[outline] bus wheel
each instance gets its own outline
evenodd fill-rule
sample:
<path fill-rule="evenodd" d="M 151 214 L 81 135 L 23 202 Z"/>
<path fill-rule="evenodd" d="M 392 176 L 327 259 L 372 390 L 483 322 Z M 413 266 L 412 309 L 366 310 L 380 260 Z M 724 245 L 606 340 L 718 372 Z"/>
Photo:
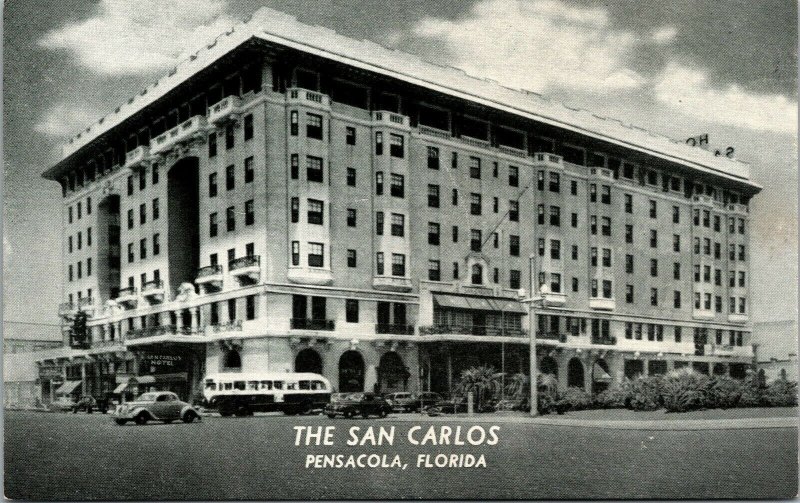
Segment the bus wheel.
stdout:
<path fill-rule="evenodd" d="M 310 414 L 313 409 L 312 403 L 308 401 L 301 403 L 300 409 L 300 413 L 303 414 Z"/>
<path fill-rule="evenodd" d="M 343 413 L 345 419 L 351 419 L 353 416 L 354 415 L 353 411 L 349 410 L 348 410 Z"/>
<path fill-rule="evenodd" d="M 247 405 L 244 405 L 240 406 L 236 409 L 235 414 L 238 417 L 242 417 L 250 415 L 249 407 L 245 406 Z"/>

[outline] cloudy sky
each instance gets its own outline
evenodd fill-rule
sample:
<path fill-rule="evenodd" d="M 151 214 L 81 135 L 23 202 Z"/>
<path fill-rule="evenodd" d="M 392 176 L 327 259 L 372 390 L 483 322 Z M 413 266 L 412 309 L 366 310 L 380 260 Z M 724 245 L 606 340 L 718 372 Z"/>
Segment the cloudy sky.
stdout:
<path fill-rule="evenodd" d="M 325 26 L 357 39 L 368 39 L 519 88 L 523 88 L 680 139 L 708 132 L 713 146 L 735 146 L 738 158 L 752 163 L 753 178 L 765 188 L 753 204 L 754 220 L 752 241 L 753 315 L 754 321 L 796 318 L 797 282 L 797 7 L 794 1 L 669 1 L 603 2 L 552 0 L 451 0 L 361 1 L 271 0 L 255 1 L 197 0 L 79 1 L 9 0 L 4 7 L 4 159 L 4 278 L 6 319 L 54 322 L 57 304 L 61 301 L 59 186 L 39 177 L 57 158 L 60 141 L 87 126 L 163 74 L 194 47 L 210 39 L 263 5 L 293 14 L 304 22 Z"/>

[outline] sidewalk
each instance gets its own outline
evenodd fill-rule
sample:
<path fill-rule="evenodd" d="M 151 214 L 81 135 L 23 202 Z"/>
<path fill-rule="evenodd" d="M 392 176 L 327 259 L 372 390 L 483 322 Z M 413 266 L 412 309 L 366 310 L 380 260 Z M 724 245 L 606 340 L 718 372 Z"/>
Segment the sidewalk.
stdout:
<path fill-rule="evenodd" d="M 798 428 L 798 417 L 743 418 L 729 419 L 681 419 L 659 420 L 624 420 L 602 419 L 585 419 L 571 418 L 567 416 L 549 415 L 536 417 L 520 414 L 477 414 L 470 416 L 466 414 L 445 414 L 433 417 L 421 414 L 394 414 L 389 417 L 394 421 L 415 422 L 422 421 L 483 423 L 500 424 L 528 424 L 552 426 L 652 431 L 680 431 L 789 428 Z"/>

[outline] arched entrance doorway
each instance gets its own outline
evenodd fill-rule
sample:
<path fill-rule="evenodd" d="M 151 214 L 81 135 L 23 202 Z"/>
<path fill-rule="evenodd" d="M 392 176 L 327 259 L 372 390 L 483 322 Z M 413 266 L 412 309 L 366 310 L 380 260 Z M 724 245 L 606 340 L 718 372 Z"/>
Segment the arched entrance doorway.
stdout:
<path fill-rule="evenodd" d="M 223 359 L 223 371 L 232 372 L 237 372 L 241 371 L 242 367 L 242 362 L 240 352 L 234 349 L 232 349 L 225 352 Z"/>
<path fill-rule="evenodd" d="M 612 378 L 609 367 L 606 361 L 602 358 L 595 361 L 592 366 L 592 393 L 596 394 L 606 390 L 610 385 Z"/>
<path fill-rule="evenodd" d="M 541 374 L 548 374 L 552 375 L 556 378 L 558 378 L 558 365 L 555 359 L 549 356 L 545 356 L 541 361 L 539 368 Z"/>
<path fill-rule="evenodd" d="M 402 358 L 394 351 L 389 351 L 382 356 L 379 363 L 378 372 L 378 380 L 379 392 L 406 391 L 410 373 L 404 364 Z"/>
<path fill-rule="evenodd" d="M 295 359 L 295 372 L 307 372 L 311 373 L 322 374 L 323 366 L 322 359 L 318 352 L 311 348 L 307 348 L 298 353 Z"/>
<path fill-rule="evenodd" d="M 567 387 L 576 387 L 584 389 L 585 385 L 584 376 L 584 368 L 582 362 L 577 358 L 573 358 L 569 360 L 568 364 Z"/>
<path fill-rule="evenodd" d="M 353 350 L 349 350 L 342 354 L 339 360 L 339 392 L 356 392 L 364 390 L 364 362 L 363 358 L 359 352 Z"/>

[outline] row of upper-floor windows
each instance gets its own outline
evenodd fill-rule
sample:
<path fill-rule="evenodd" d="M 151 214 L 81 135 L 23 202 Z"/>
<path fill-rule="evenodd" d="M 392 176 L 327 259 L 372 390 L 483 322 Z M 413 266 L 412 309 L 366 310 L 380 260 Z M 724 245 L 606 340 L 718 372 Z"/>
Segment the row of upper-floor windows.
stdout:
<path fill-rule="evenodd" d="M 226 208 L 225 217 L 225 228 L 227 232 L 236 232 L 237 211 L 235 206 L 230 206 Z M 244 226 L 250 226 L 255 224 L 255 215 L 254 200 L 250 199 L 244 203 Z M 217 211 L 209 214 L 209 237 L 216 237 L 219 232 L 219 220 Z"/>
<path fill-rule="evenodd" d="M 93 262 L 91 257 L 85 259 L 85 270 L 84 267 L 84 261 L 79 261 L 73 265 L 72 263 L 67 266 L 67 275 L 68 281 L 72 282 L 77 279 L 81 279 L 85 276 L 87 278 L 91 276 L 93 272 L 93 267 L 92 269 Z"/>
<path fill-rule="evenodd" d="M 82 231 L 78 231 L 74 237 L 71 234 L 67 239 L 67 243 L 68 253 L 72 253 L 74 249 L 81 250 L 84 242 L 83 237 L 84 235 Z M 85 234 L 86 238 L 85 242 L 87 247 L 91 247 L 93 243 L 93 227 L 88 227 Z"/>
<path fill-rule="evenodd" d="M 723 297 L 718 295 L 713 296 L 712 293 L 704 292 L 694 292 L 694 308 L 697 310 L 713 311 L 719 313 L 723 313 Z M 747 311 L 747 297 L 737 297 L 729 296 L 728 314 L 736 314 L 745 315 Z M 713 308 L 712 305 L 712 297 L 713 299 Z"/>
<path fill-rule="evenodd" d="M 83 216 L 84 206 L 85 208 L 86 215 L 91 215 L 93 207 L 92 206 L 92 197 L 87 197 L 85 201 L 85 207 L 83 201 L 77 201 L 74 206 L 71 205 L 67 207 L 67 220 L 70 225 L 77 220 L 81 220 Z"/>
<path fill-rule="evenodd" d="M 92 295 L 93 293 L 93 288 L 88 288 L 84 296 L 83 291 L 78 291 L 74 294 L 70 292 L 67 296 L 67 300 L 70 305 L 74 305 L 76 298 L 79 303 L 83 299 L 93 299 Z"/>
<path fill-rule="evenodd" d="M 245 184 L 252 183 L 254 179 L 254 157 L 250 156 L 244 159 L 243 181 Z M 234 164 L 226 166 L 225 173 L 225 187 L 226 191 L 231 191 L 235 189 L 236 185 L 236 169 Z M 218 186 L 218 172 L 213 172 L 208 175 L 208 197 L 211 198 L 217 197 L 219 191 Z"/>
<path fill-rule="evenodd" d="M 151 238 L 152 248 L 151 247 L 152 256 L 155 257 L 160 255 L 160 249 L 161 245 L 159 233 L 154 233 Z M 138 251 L 140 260 L 146 259 L 148 255 L 148 238 L 143 238 L 139 240 L 139 247 Z M 135 244 L 132 242 L 127 244 L 127 262 L 132 263 L 136 261 Z"/>
<path fill-rule="evenodd" d="M 154 221 L 158 220 L 160 216 L 160 203 L 159 198 L 153 198 L 150 205 L 151 220 Z M 147 223 L 148 213 L 147 203 L 141 203 L 139 206 L 138 216 L 139 214 L 139 225 L 143 225 Z M 126 216 L 127 229 L 130 230 L 134 228 L 135 224 L 135 210 L 132 208 L 128 208 Z"/>

